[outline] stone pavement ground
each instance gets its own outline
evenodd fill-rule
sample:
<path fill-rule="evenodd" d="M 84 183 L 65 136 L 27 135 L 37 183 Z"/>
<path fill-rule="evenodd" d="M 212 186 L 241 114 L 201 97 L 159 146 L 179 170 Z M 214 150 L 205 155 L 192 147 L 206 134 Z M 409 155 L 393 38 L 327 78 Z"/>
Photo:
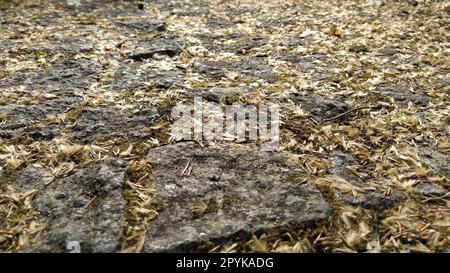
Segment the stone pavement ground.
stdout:
<path fill-rule="evenodd" d="M 272 252 L 353 252 L 406 251 L 431 252 L 450 251 L 449 239 L 450 215 L 449 199 L 450 155 L 450 4 L 446 1 L 177 1 L 89 1 L 26 1 L 0 1 L 0 252 L 171 252 L 175 251 Z M 263 152 L 253 143 L 216 142 L 212 143 L 176 142 L 170 136 L 171 110 L 177 103 L 190 101 L 195 96 L 202 96 L 203 100 L 224 104 L 238 102 L 251 105 L 274 103 L 280 106 L 281 125 L 279 151 Z"/>

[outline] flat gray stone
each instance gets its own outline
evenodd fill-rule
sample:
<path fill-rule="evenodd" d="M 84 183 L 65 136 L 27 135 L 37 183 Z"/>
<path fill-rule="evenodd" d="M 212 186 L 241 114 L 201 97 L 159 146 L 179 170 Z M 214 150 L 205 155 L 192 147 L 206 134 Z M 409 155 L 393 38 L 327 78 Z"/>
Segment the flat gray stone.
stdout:
<path fill-rule="evenodd" d="M 442 153 L 435 148 L 434 145 L 424 143 L 421 144 L 415 149 L 421 161 L 431 168 L 436 174 L 450 178 L 450 155 Z"/>
<path fill-rule="evenodd" d="M 1 86 L 6 87 L 25 86 L 27 90 L 34 91 L 43 91 L 49 93 L 61 93 L 86 92 L 92 84 L 97 82 L 99 78 L 100 68 L 94 63 L 88 60 L 81 59 L 77 60 L 70 60 L 70 59 L 57 62 L 48 67 L 42 67 L 35 69 L 26 69 L 18 71 L 6 78 Z"/>
<path fill-rule="evenodd" d="M 279 43 L 281 46 L 290 47 L 302 46 L 306 44 L 308 41 L 308 37 L 289 37 L 281 40 Z"/>
<path fill-rule="evenodd" d="M 366 190 L 356 197 L 349 193 L 335 192 L 338 199 L 348 204 L 355 206 L 359 206 L 367 209 L 371 209 L 379 211 L 393 207 L 406 199 L 406 195 L 401 192 L 394 190 L 387 196 L 379 192 Z M 357 165 L 357 159 L 350 155 L 336 150 L 329 158 L 330 164 L 329 172 L 332 174 L 344 179 L 349 183 L 362 189 L 369 187 L 369 185 L 363 180 L 345 168 L 348 166 Z"/>
<path fill-rule="evenodd" d="M 161 10 L 166 11 L 173 15 L 182 16 L 200 16 L 208 14 L 209 10 L 209 2 L 204 0 L 194 1 L 173 1 L 157 0 L 153 0 L 153 2 L 159 4 Z"/>
<path fill-rule="evenodd" d="M 298 22 L 298 21 L 292 18 L 290 18 L 287 16 L 283 18 L 272 18 L 265 20 L 261 22 L 261 26 L 265 28 L 266 29 L 277 29 L 279 28 L 284 29 L 288 27 L 295 26 Z M 297 3 L 296 5 L 302 5 Z M 302 8 L 298 9 L 299 10 Z"/>
<path fill-rule="evenodd" d="M 59 115 L 72 109 L 78 105 L 82 98 L 78 97 L 65 97 L 61 98 L 43 101 L 42 103 L 34 105 L 19 105 L 13 104 L 2 106 L 0 106 L 0 112 L 6 113 L 6 118 L 3 123 L 0 124 L 0 137 L 7 138 L 11 138 L 18 135 L 25 130 L 28 126 L 36 124 L 45 120 L 49 115 Z M 41 130 L 30 132 L 32 138 L 37 139 L 50 139 L 59 134 L 58 128 L 51 126 L 47 126 Z"/>
<path fill-rule="evenodd" d="M 147 41 L 141 41 L 137 43 L 137 47 L 136 51 L 130 54 L 129 57 L 134 60 L 138 61 L 151 58 L 156 54 L 163 54 L 172 57 L 180 54 L 185 47 L 185 43 L 184 38 L 178 35 L 174 34 L 162 34 L 157 36 L 156 36 Z"/>
<path fill-rule="evenodd" d="M 111 158 L 102 162 L 80 170 L 69 176 L 53 182 L 44 188 L 40 182 L 39 190 L 33 203 L 38 213 L 38 219 L 42 222 L 47 222 L 48 226 L 38 238 L 37 242 L 23 251 L 28 252 L 69 252 L 71 244 L 79 245 L 81 252 L 113 252 L 118 251 L 122 235 L 123 217 L 125 201 L 122 197 L 122 191 L 126 168 L 126 164 L 119 159 Z M 29 170 L 25 175 L 39 180 L 39 174 L 34 170 Z"/>
<path fill-rule="evenodd" d="M 198 38 L 202 40 L 202 43 L 204 47 L 211 51 L 220 52 L 227 52 L 244 55 L 250 52 L 251 49 L 255 48 L 260 47 L 267 44 L 267 42 L 264 38 L 257 36 L 248 36 L 234 33 L 225 35 L 219 35 L 206 33 L 204 34 L 197 35 Z"/>
<path fill-rule="evenodd" d="M 149 154 L 149 158 L 152 162 L 156 190 L 152 199 L 152 207 L 158 211 L 158 217 L 150 222 L 143 252 L 159 252 L 188 251 L 204 241 L 228 239 L 233 236 L 250 236 L 254 233 L 294 225 L 309 225 L 324 219 L 330 215 L 331 209 L 320 192 L 306 179 L 306 175 L 301 171 L 281 153 L 261 151 L 254 147 L 235 144 L 223 144 L 216 147 L 201 147 L 189 141 L 152 149 Z"/>
<path fill-rule="evenodd" d="M 240 62 L 230 62 L 210 60 L 201 60 L 194 63 L 194 67 L 197 72 L 205 76 L 214 80 L 219 80 L 224 77 L 229 73 L 236 73 L 243 77 L 250 77 L 262 79 L 270 83 L 275 82 L 277 78 L 276 74 L 271 68 L 264 60 L 253 58 L 248 58 Z"/>
<path fill-rule="evenodd" d="M 3 52 L 8 52 L 12 51 L 16 48 L 22 45 L 23 45 L 23 41 L 19 39 L 8 39 L 6 40 L 0 40 L 0 50 Z"/>
<path fill-rule="evenodd" d="M 426 182 L 420 182 L 415 188 L 416 192 L 423 195 L 434 196 L 443 196 L 449 192 L 446 189 L 439 185 L 434 183 Z"/>
<path fill-rule="evenodd" d="M 282 55 L 277 57 L 278 60 L 289 62 L 294 65 L 296 70 L 302 73 L 310 74 L 314 80 L 320 81 L 329 78 L 332 74 L 332 68 L 336 66 L 328 55 L 319 53 L 312 54 L 303 56 L 291 54 Z"/>
<path fill-rule="evenodd" d="M 49 177 L 47 173 L 41 168 L 37 168 L 32 166 L 29 166 L 22 170 L 14 182 L 14 185 L 26 190 L 37 189 L 42 189 L 45 185 L 46 182 Z"/>
<path fill-rule="evenodd" d="M 38 54 L 42 53 L 53 54 L 61 53 L 70 54 L 85 53 L 93 50 L 94 48 L 92 42 L 85 38 L 81 37 L 55 37 L 53 41 L 47 41 L 39 45 L 34 46 L 25 48 L 23 52 Z"/>
<path fill-rule="evenodd" d="M 141 62 L 135 62 L 133 63 L 124 63 L 117 69 L 114 76 L 114 80 L 110 88 L 117 90 L 125 90 L 145 88 L 150 85 L 159 89 L 165 89 L 177 86 L 181 86 L 183 84 L 185 75 L 184 71 L 178 68 L 174 68 L 169 70 L 162 70 L 157 67 L 147 66 L 141 64 Z"/>
<path fill-rule="evenodd" d="M 196 92 L 187 92 L 183 95 L 189 100 L 193 101 L 192 100 L 194 96 L 199 97 L 203 100 L 216 103 L 231 104 L 235 102 L 239 102 L 239 99 L 246 95 L 250 92 L 251 88 L 248 86 L 239 86 L 237 87 L 214 87 L 207 90 Z"/>
<path fill-rule="evenodd" d="M 143 32 L 147 32 L 164 31 L 166 26 L 164 22 L 162 21 L 157 20 L 139 19 L 135 19 L 131 20 L 128 20 L 120 22 L 118 22 L 118 25 L 120 25 L 132 30 L 137 30 Z"/>
<path fill-rule="evenodd" d="M 134 114 L 125 115 L 120 113 L 119 110 L 112 108 L 88 108 L 83 110 L 79 119 L 76 125 L 73 129 L 75 138 L 85 141 L 91 140 L 97 137 L 103 137 L 107 136 L 108 138 L 115 137 L 142 138 L 147 138 L 151 137 L 151 132 L 147 129 L 155 124 L 155 122 L 159 116 L 155 109 L 142 110 Z"/>
<path fill-rule="evenodd" d="M 299 94 L 293 93 L 290 98 L 295 104 L 299 105 L 318 122 L 331 118 L 333 118 L 350 110 L 352 108 L 345 102 L 345 98 L 341 97 L 330 99 L 324 98 L 318 95 L 313 94 L 309 94 L 304 96 Z M 337 121 L 347 121 L 354 115 L 350 114 L 344 116 Z"/>
<path fill-rule="evenodd" d="M 267 42 L 264 38 L 260 37 L 242 37 L 229 44 L 220 46 L 220 51 L 231 52 L 237 54 L 245 54 L 249 53 L 251 49 L 256 48 L 263 46 L 267 44 Z"/>
<path fill-rule="evenodd" d="M 423 91 L 416 88 L 411 88 L 408 86 L 389 83 L 383 83 L 378 85 L 377 84 L 375 91 L 383 95 L 393 99 L 395 103 L 402 105 L 406 105 L 410 102 L 416 105 L 425 106 L 431 101 L 431 98 L 426 95 Z"/>
<path fill-rule="evenodd" d="M 238 6 L 224 5 L 220 10 L 221 13 L 224 13 L 229 16 L 237 15 L 250 14 L 254 13 L 258 10 L 257 9 L 253 7 L 243 6 Z"/>

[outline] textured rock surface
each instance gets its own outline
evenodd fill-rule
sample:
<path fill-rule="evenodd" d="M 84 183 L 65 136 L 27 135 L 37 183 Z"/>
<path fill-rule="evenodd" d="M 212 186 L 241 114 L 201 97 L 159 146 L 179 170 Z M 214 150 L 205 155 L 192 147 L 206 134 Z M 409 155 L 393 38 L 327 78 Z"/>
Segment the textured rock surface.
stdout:
<path fill-rule="evenodd" d="M 325 54 L 321 54 L 320 53 L 303 56 L 288 54 L 277 57 L 278 60 L 285 61 L 293 64 L 296 70 L 301 73 L 310 74 L 314 80 L 320 81 L 326 79 L 332 75 L 330 69 L 334 67 L 334 65 L 330 57 Z M 287 41 L 285 39 L 286 47 L 293 43 L 303 43 L 303 39 L 296 41 L 291 39 Z"/>
<path fill-rule="evenodd" d="M 98 78 L 99 69 L 98 65 L 88 60 L 70 60 L 70 59 L 57 62 L 48 67 L 42 67 L 34 70 L 28 69 L 18 71 L 13 74 L 4 81 L 4 87 L 25 86 L 27 90 L 42 90 L 51 93 L 85 92 L 93 83 L 97 82 Z"/>
<path fill-rule="evenodd" d="M 54 54 L 61 53 L 70 54 L 85 53 L 93 50 L 94 47 L 89 41 L 82 37 L 64 37 L 56 36 L 53 41 L 48 41 L 39 45 L 34 46 L 23 49 L 25 53 L 30 53 L 38 55 L 39 54 Z"/>
<path fill-rule="evenodd" d="M 232 73 L 236 73 L 243 77 L 250 77 L 264 80 L 268 82 L 274 82 L 276 79 L 276 74 L 272 71 L 271 67 L 262 61 L 257 59 L 252 59 L 250 58 L 238 63 L 232 63 L 220 61 L 204 60 L 194 63 L 194 66 L 197 72 L 215 80 L 219 80 L 223 77 Z"/>
<path fill-rule="evenodd" d="M 135 252 L 145 250 L 235 252 L 374 252 L 436 252 L 449 250 L 448 221 L 450 163 L 448 43 L 450 39 L 448 28 L 449 8 L 445 1 L 399 1 L 309 0 L 305 1 L 135 0 L 120 1 L 102 0 L 63 1 L 59 0 L 0 0 L 0 252 L 41 251 L 85 251 L 118 251 Z M 219 145 L 220 152 L 204 141 L 204 149 L 190 144 L 174 144 L 170 130 L 175 121 L 170 115 L 174 105 L 192 102 L 192 96 L 201 96 L 203 101 L 225 104 L 261 105 L 280 104 L 280 154 L 261 153 L 250 146 Z M 294 228 L 258 232 L 252 237 L 254 231 L 314 222 L 328 215 L 328 205 L 333 208 L 332 215 L 312 229 Z M 106 185 L 99 190 L 95 181 L 122 181 L 125 165 L 129 166 L 126 176 L 127 188 L 116 190 Z M 321 201 L 318 212 L 300 204 Z M 150 150 L 156 154 L 155 167 L 146 158 Z M 104 159 L 119 156 L 124 163 L 116 164 Z M 107 228 L 102 216 L 111 219 L 112 229 Z M 102 207 L 114 201 L 117 207 Z M 37 239 L 46 223 L 48 229 Z M 190 158 L 192 162 L 181 175 Z"/>
<path fill-rule="evenodd" d="M 425 106 L 432 100 L 425 95 L 423 91 L 416 88 L 401 85 L 397 85 L 389 83 L 384 83 L 377 86 L 376 91 L 383 95 L 393 99 L 396 103 L 406 105 L 410 102 L 414 104 L 419 105 Z"/>
<path fill-rule="evenodd" d="M 155 124 L 158 114 L 155 109 L 142 110 L 134 114 L 121 114 L 117 109 L 111 108 L 88 108 L 83 110 L 77 124 L 73 129 L 75 138 L 82 140 L 91 140 L 96 137 L 103 137 L 107 136 L 108 138 L 115 137 L 145 138 L 151 135 L 148 128 Z"/>
<path fill-rule="evenodd" d="M 435 172 L 439 175 L 444 176 L 450 179 L 450 156 L 437 150 L 434 146 L 427 143 L 424 143 L 415 149 L 421 160 L 427 165 Z"/>
<path fill-rule="evenodd" d="M 144 65 L 138 62 L 134 63 L 125 63 L 116 70 L 114 77 L 114 81 L 111 86 L 112 89 L 123 89 L 127 90 L 152 86 L 162 89 L 179 86 L 183 84 L 184 76 L 184 71 L 178 68 L 171 68 L 167 70 L 162 70 L 155 66 Z"/>
<path fill-rule="evenodd" d="M 154 177 L 157 182 L 155 194 L 152 200 L 153 206 L 159 210 L 158 218 L 150 222 L 144 249 L 145 252 L 186 250 L 204 241 L 224 239 L 241 234 L 248 236 L 255 232 L 294 225 L 308 225 L 327 218 L 331 211 L 321 194 L 306 178 L 304 174 L 291 163 L 282 154 L 262 152 L 251 146 L 227 145 L 215 147 L 202 148 L 192 143 L 180 143 L 150 150 L 149 159 L 153 161 Z M 188 169 L 182 173 L 188 163 Z"/>
<path fill-rule="evenodd" d="M 120 240 L 122 235 L 123 213 L 125 202 L 122 198 L 122 191 L 126 166 L 124 162 L 117 159 L 111 158 L 101 163 L 82 169 L 67 177 L 53 182 L 45 187 L 41 185 L 34 202 L 40 218 L 48 221 L 49 225 L 38 239 L 37 243 L 31 246 L 26 252 L 67 252 L 71 244 L 79 245 L 82 252 L 114 252 L 118 250 Z M 40 175 L 34 174 L 35 170 L 26 172 L 25 176 L 32 177 L 39 179 Z"/>
<path fill-rule="evenodd" d="M 221 35 L 207 34 L 203 34 L 196 36 L 202 41 L 202 45 L 209 50 L 217 52 L 227 52 L 244 55 L 249 53 L 253 48 L 257 48 L 263 46 L 268 43 L 261 37 L 249 37 L 238 34 Z M 216 25 L 219 23 L 214 23 L 210 21 L 206 24 L 211 25 L 211 24 Z"/>
<path fill-rule="evenodd" d="M 201 97 L 203 100 L 216 103 L 231 104 L 237 102 L 242 98 L 249 94 L 252 89 L 248 86 L 239 86 L 241 87 L 224 88 L 218 87 L 214 87 L 207 90 L 203 90 L 198 92 L 187 92 L 183 97 L 187 98 L 192 100 L 194 96 Z"/>
<path fill-rule="evenodd" d="M 317 95 L 312 95 L 304 96 L 297 94 L 291 95 L 291 100 L 295 103 L 300 106 L 317 121 L 321 121 L 326 119 L 333 118 L 350 110 L 349 104 L 345 103 L 344 98 L 327 99 Z M 347 115 L 340 120 L 347 120 L 353 115 Z"/>
<path fill-rule="evenodd" d="M 130 58 L 137 61 L 146 59 L 151 58 L 156 54 L 164 54 L 171 57 L 180 54 L 182 49 L 184 49 L 185 45 L 185 41 L 181 36 L 172 34 L 162 34 L 154 37 L 147 41 L 141 41 L 137 43 L 137 47 L 136 51 L 129 55 Z"/>
<path fill-rule="evenodd" d="M 406 195 L 397 191 L 393 191 L 388 195 L 386 195 L 377 191 L 369 184 L 351 172 L 347 167 L 354 165 L 357 165 L 357 161 L 353 156 L 337 151 L 330 158 L 330 172 L 334 175 L 345 180 L 345 182 L 357 188 L 360 192 L 355 196 L 352 192 L 346 193 L 337 191 L 336 194 L 338 198 L 344 202 L 354 206 L 360 206 L 369 209 L 381 210 L 393 207 L 400 202 L 406 200 Z"/>
<path fill-rule="evenodd" d="M 138 30 L 146 33 L 165 30 L 165 23 L 162 21 L 157 20 L 139 19 L 136 19 L 132 20 L 127 20 L 120 22 L 118 22 L 118 25 L 120 25 L 132 30 Z"/>
<path fill-rule="evenodd" d="M 52 178 L 50 174 L 49 174 L 41 168 L 39 167 L 38 167 L 31 166 L 26 168 L 22 171 L 21 172 L 17 178 L 14 183 L 14 185 L 27 190 L 36 189 L 43 189 L 46 183 L 50 181 L 51 177 Z"/>
<path fill-rule="evenodd" d="M 443 196 L 447 194 L 448 192 L 446 189 L 441 186 L 434 183 L 425 182 L 421 182 L 415 188 L 417 192 L 424 195 L 433 196 Z"/>
<path fill-rule="evenodd" d="M 44 121 L 47 117 L 59 115 L 76 107 L 81 100 L 79 97 L 65 97 L 67 98 L 62 98 L 47 100 L 35 105 L 23 105 L 17 104 L 2 106 L 0 106 L 0 112 L 5 114 L 4 122 L 0 123 L 0 137 L 9 138 L 19 135 L 26 127 Z M 47 127 L 46 128 L 35 132 L 31 132 L 32 138 L 43 139 L 50 139 L 58 134 L 58 128 Z"/>

